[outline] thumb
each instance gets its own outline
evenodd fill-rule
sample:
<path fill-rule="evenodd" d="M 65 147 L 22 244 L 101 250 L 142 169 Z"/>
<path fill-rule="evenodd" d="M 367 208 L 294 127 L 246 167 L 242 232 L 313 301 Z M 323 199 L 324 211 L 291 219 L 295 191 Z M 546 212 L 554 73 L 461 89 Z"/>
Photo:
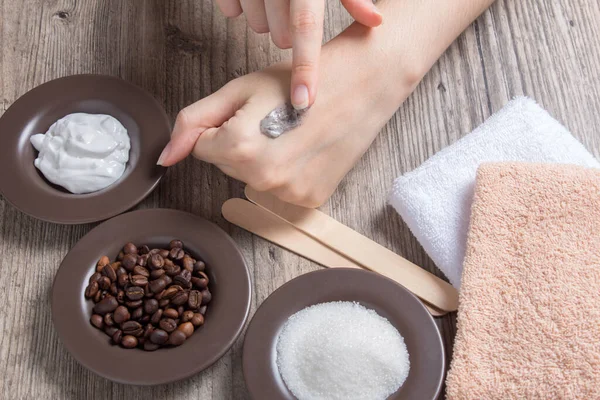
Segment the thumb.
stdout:
<path fill-rule="evenodd" d="M 343 5 L 354 19 L 361 24 L 372 28 L 381 25 L 383 17 L 378 9 L 371 0 L 340 0 Z"/>
<path fill-rule="evenodd" d="M 168 167 L 174 165 L 190 155 L 198 139 L 207 129 L 220 126 L 233 116 L 237 110 L 239 104 L 243 104 L 243 100 L 241 97 L 241 91 L 233 88 L 230 83 L 216 92 L 181 110 L 177 117 L 170 141 L 164 149 L 159 158 L 157 165 Z"/>

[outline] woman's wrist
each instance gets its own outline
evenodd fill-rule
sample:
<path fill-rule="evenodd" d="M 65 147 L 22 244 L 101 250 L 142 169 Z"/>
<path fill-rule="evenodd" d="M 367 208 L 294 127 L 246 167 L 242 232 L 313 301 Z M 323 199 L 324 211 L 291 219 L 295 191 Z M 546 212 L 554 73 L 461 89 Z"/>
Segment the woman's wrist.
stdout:
<path fill-rule="evenodd" d="M 437 60 L 462 31 L 488 7 L 494 0 L 462 0 L 450 1 L 428 0 L 380 0 L 377 4 L 383 15 L 383 24 L 376 28 L 368 28 L 357 23 L 353 24 L 340 35 L 325 46 L 323 53 L 323 62 L 332 57 L 347 58 L 345 68 L 351 69 L 356 81 L 357 88 L 366 90 L 370 98 L 386 110 L 389 118 L 415 88 Z"/>

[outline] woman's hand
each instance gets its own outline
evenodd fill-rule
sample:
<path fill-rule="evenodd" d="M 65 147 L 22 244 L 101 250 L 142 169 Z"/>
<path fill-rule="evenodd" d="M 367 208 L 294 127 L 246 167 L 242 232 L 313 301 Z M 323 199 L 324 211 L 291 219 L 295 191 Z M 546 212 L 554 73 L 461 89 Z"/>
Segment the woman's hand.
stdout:
<path fill-rule="evenodd" d="M 328 199 L 342 179 L 367 149 L 381 129 L 447 47 L 493 0 L 460 0 L 452 1 L 426 0 L 412 1 L 380 0 L 380 5 L 388 23 L 375 30 L 356 23 L 322 48 L 320 73 L 321 94 L 303 118 L 302 125 L 273 140 L 260 132 L 260 121 L 275 108 L 285 103 L 289 97 L 291 63 L 282 63 L 232 81 L 215 93 L 182 110 L 177 119 L 171 141 L 157 163 L 169 167 L 193 153 L 195 157 L 214 164 L 227 174 L 248 184 L 258 191 L 269 191 L 285 201 L 310 207 L 318 206 Z"/>
<path fill-rule="evenodd" d="M 271 33 L 272 41 L 280 48 L 293 48 L 291 88 L 291 103 L 298 110 L 304 109 L 312 105 L 316 99 L 319 64 L 323 31 L 324 9 L 325 0 L 216 0 L 224 15 L 228 17 L 237 17 L 243 12 L 246 16 L 248 24 L 256 33 Z M 382 16 L 371 0 L 341 0 L 342 4 L 357 21 L 366 26 L 375 27 L 381 24 Z"/>
<path fill-rule="evenodd" d="M 167 166 L 173 165 L 192 153 L 195 157 L 215 165 L 228 175 L 245 182 L 258 191 L 269 191 L 285 201 L 310 207 L 319 206 L 329 198 L 341 180 L 363 154 L 400 103 L 414 88 L 417 81 L 406 74 L 407 79 L 395 85 L 393 91 L 387 90 L 390 82 L 389 72 L 384 63 L 370 63 L 369 52 L 378 50 L 363 49 L 361 43 L 351 35 L 335 39 L 323 48 L 321 78 L 323 90 L 312 108 L 306 112 L 301 126 L 274 139 L 260 133 L 260 122 L 270 111 L 286 102 L 289 94 L 290 62 L 282 63 L 231 81 L 215 93 L 183 109 L 177 119 L 171 141 L 158 163 Z M 348 68 L 348 59 L 355 60 L 352 68 Z"/>

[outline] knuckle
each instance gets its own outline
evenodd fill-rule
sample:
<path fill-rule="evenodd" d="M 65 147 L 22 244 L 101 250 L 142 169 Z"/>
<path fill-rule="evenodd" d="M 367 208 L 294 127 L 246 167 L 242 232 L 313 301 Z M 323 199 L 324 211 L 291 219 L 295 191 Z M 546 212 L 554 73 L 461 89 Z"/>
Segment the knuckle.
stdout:
<path fill-rule="evenodd" d="M 300 74 L 313 72 L 316 68 L 316 63 L 312 61 L 306 60 L 302 61 L 296 61 L 292 67 L 292 72 L 297 75 Z"/>
<path fill-rule="evenodd" d="M 284 33 L 286 34 L 272 34 L 271 37 L 273 42 L 278 48 L 283 49 L 287 49 L 292 47 L 291 39 L 289 35 L 290 34 Z"/>
<path fill-rule="evenodd" d="M 180 128 L 185 128 L 189 127 L 190 121 L 190 110 L 189 106 L 188 106 L 179 111 L 179 112 L 176 118 L 176 125 L 182 127 Z"/>
<path fill-rule="evenodd" d="M 306 33 L 312 32 L 316 30 L 318 26 L 317 17 L 315 13 L 309 10 L 302 10 L 293 15 L 291 22 L 291 25 L 293 33 L 301 34 Z"/>
<path fill-rule="evenodd" d="M 256 146 L 253 142 L 241 139 L 236 141 L 232 144 L 228 153 L 229 155 L 228 157 L 231 162 L 238 164 L 248 163 L 256 158 L 258 152 Z"/>

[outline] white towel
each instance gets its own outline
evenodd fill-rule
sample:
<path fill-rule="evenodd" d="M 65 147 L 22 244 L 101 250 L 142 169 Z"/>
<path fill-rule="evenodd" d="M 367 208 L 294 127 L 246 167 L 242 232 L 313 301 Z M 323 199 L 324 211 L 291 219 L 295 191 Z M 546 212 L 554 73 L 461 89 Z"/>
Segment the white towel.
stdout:
<path fill-rule="evenodd" d="M 433 261 L 455 287 L 460 288 L 460 283 L 477 168 L 483 162 L 521 161 L 528 162 L 573 164 L 600 169 L 600 163 L 558 122 L 554 119 L 533 100 L 525 97 L 518 97 L 511 101 L 470 134 L 436 154 L 415 170 L 396 179 L 390 197 L 390 203 L 402 217 Z"/>

